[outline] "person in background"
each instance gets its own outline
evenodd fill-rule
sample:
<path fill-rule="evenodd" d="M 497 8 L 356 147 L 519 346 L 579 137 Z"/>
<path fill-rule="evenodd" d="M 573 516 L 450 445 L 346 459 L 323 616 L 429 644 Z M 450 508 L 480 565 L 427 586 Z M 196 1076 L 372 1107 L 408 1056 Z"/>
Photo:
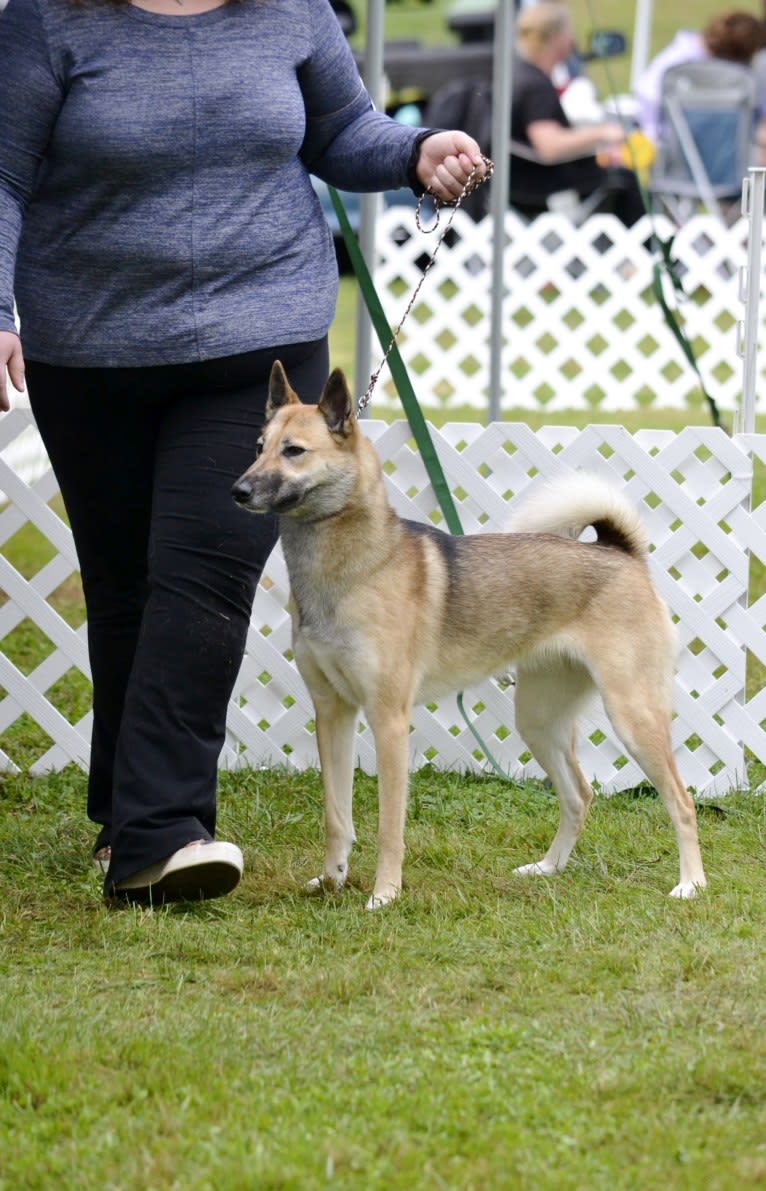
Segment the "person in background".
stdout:
<path fill-rule="evenodd" d="M 86 603 L 93 688 L 93 725 L 87 811 L 99 829 L 93 856 L 105 872 L 105 896 L 140 902 L 219 896 L 234 888 L 242 872 L 242 853 L 234 843 L 215 841 L 217 762 L 223 745 L 228 703 L 242 660 L 256 584 L 276 540 L 276 521 L 246 517 L 229 495 L 232 484 L 251 462 L 264 416 L 269 372 L 277 358 L 304 399 L 317 400 L 328 372 L 327 332 L 334 314 L 338 281 L 332 237 L 309 179 L 310 171 L 339 188 L 366 191 L 408 186 L 454 200 L 470 176 L 486 172 L 475 141 L 462 132 L 411 129 L 374 110 L 329 0 L 7 0 L 0 21 L 0 408 L 8 409 L 6 369 L 16 390 L 27 380 L 31 406 L 61 488 L 78 552 Z"/>
<path fill-rule="evenodd" d="M 714 17 L 701 32 L 694 30 L 679 30 L 669 45 L 651 61 L 636 83 L 635 93 L 637 102 L 636 119 L 641 129 L 653 142 L 657 142 L 659 131 L 662 79 L 667 69 L 684 63 L 714 58 L 750 66 L 756 53 L 766 45 L 766 24 L 750 12 L 735 10 Z M 766 87 L 761 90 L 760 109 L 761 119 L 766 113 Z"/>
<path fill-rule="evenodd" d="M 552 78 L 557 65 L 570 57 L 574 42 L 570 13 L 566 6 L 553 0 L 543 1 L 522 10 L 516 20 L 516 53 L 512 68 L 511 138 L 531 149 L 538 161 L 511 152 L 511 203 L 521 213 L 533 216 L 546 208 L 551 195 L 574 190 L 581 198 L 602 190 L 605 196 L 597 209 L 613 211 L 626 226 L 632 226 L 645 212 L 635 174 L 622 164 L 625 138 L 621 123 L 610 120 L 573 128 L 565 113 Z M 607 164 L 600 164 L 596 153 L 602 154 Z"/>

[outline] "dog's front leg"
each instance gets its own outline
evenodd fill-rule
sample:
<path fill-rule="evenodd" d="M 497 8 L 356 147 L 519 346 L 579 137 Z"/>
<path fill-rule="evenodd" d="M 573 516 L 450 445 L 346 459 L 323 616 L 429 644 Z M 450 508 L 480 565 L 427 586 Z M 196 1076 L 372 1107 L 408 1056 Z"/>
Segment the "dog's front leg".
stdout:
<path fill-rule="evenodd" d="M 409 707 L 396 713 L 387 709 L 368 715 L 375 740 L 377 761 L 379 806 L 378 861 L 373 893 L 367 903 L 366 909 L 377 909 L 395 900 L 401 892 L 408 771 L 408 746 L 411 712 Z"/>
<path fill-rule="evenodd" d="M 334 690 L 328 689 L 322 694 L 314 696 L 317 741 L 323 782 L 326 837 L 324 871 L 322 877 L 313 878 L 307 885 L 312 892 L 327 884 L 334 888 L 340 888 L 345 884 L 348 873 L 348 857 L 355 840 L 352 812 L 354 746 L 358 709 L 342 700 Z"/>

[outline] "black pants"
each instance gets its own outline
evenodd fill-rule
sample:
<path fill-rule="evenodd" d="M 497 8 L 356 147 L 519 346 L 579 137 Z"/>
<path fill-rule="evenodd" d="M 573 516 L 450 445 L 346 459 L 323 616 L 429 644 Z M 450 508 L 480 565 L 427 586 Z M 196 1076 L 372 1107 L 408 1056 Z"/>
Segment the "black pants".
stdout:
<path fill-rule="evenodd" d="M 598 206 L 597 211 L 615 214 L 626 227 L 632 227 L 646 212 L 639 185 L 635 174 L 632 170 L 622 167 L 610 167 L 603 170 L 603 185 L 606 191 L 606 197 Z"/>
<path fill-rule="evenodd" d="M 633 171 L 624 167 L 594 168 L 589 173 L 587 183 L 575 181 L 572 188 L 577 190 L 580 198 L 586 198 L 596 191 L 602 191 L 603 196 L 593 212 L 614 214 L 627 227 L 632 227 L 646 212 L 638 181 Z M 531 196 L 511 193 L 511 204 L 521 214 L 531 219 L 549 210 L 547 202 L 549 195 Z"/>
<path fill-rule="evenodd" d="M 67 368 L 27 362 L 27 377 L 31 406 L 61 489 L 78 552 L 88 619 L 88 640 L 93 682 L 93 732 L 88 794 L 88 816 L 102 828 L 97 843 L 113 846 L 106 888 L 189 843 L 214 836 L 218 758 L 224 742 L 227 705 L 241 664 L 256 585 L 277 537 L 275 519 L 249 515 L 234 504 L 229 488 L 254 458 L 254 446 L 263 422 L 269 370 L 274 359 L 281 358 L 293 386 L 305 400 L 317 400 L 328 371 L 327 344 L 324 340 L 198 363 L 144 368 Z"/>

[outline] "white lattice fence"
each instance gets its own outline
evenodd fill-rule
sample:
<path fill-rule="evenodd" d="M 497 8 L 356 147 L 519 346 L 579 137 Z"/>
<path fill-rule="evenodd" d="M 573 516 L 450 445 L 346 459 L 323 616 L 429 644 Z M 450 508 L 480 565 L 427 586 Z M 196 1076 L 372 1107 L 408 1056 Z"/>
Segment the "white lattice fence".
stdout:
<path fill-rule="evenodd" d="M 4 693 L 0 703 L 0 741 L 6 741 L 5 731 L 25 715 L 43 727 L 51 742 L 33 766 L 34 773 L 58 769 L 71 760 L 86 768 L 89 760 L 90 713 L 73 725 L 58 707 L 54 689 L 75 670 L 90 679 L 85 623 L 73 629 L 54 609 L 49 597 L 78 573 L 78 561 L 70 530 L 48 504 L 59 490 L 51 469 L 40 470 L 39 441 L 29 409 L 17 408 L 0 419 L 0 490 L 8 500 L 0 515 L 0 592 L 6 597 L 0 608 L 0 687 Z M 53 556 L 32 575 L 25 578 L 6 558 L 6 544 L 28 526 L 33 526 L 51 548 Z M 50 646 L 44 660 L 30 667 L 25 664 L 25 645 L 19 646 L 20 657 L 11 657 L 6 650 L 8 636 L 27 622 L 43 633 Z M 0 767 L 14 771 L 17 767 L 11 756 L 0 746 Z M 29 484 L 16 469 L 17 460 L 31 473 Z"/>
<path fill-rule="evenodd" d="M 653 547 L 651 562 L 656 581 L 678 621 L 681 647 L 673 739 L 683 779 L 699 792 L 722 791 L 745 782 L 744 747 L 766 765 L 766 695 L 760 688 L 748 699 L 745 693 L 746 656 L 754 666 L 766 666 L 766 594 L 748 603 L 749 556 L 766 564 L 766 503 L 750 512 L 753 460 L 766 463 L 766 435 L 734 437 L 707 428 L 629 433 L 620 426 L 591 426 L 584 430 L 550 427 L 535 433 L 522 424 L 500 423 L 485 427 L 475 423 L 447 425 L 433 435 L 467 532 L 503 528 L 511 503 L 534 479 L 584 467 L 617 479 L 643 510 Z M 0 739 L 6 742 L 0 765 L 14 767 L 7 729 L 25 712 L 43 726 L 52 744 L 34 763 L 34 773 L 72 762 L 87 766 L 89 718 L 70 724 L 48 695 L 73 669 L 88 675 L 83 625 L 72 629 L 50 608 L 49 595 L 77 569 L 69 530 L 47 505 L 57 489 L 49 472 L 28 486 L 4 462 L 1 451 L 30 424 L 29 412 L 19 409 L 0 422 L 0 486 L 12 501 L 0 515 L 0 549 L 27 522 L 52 543 L 53 559 L 25 579 L 0 557 L 0 580 L 6 599 L 0 610 L 0 644 L 6 650 L 8 634 L 27 618 L 49 639 L 49 655 L 29 672 L 0 652 Z M 311 704 L 292 660 L 287 605 L 287 578 L 280 550 L 276 550 L 256 598 L 247 651 L 231 704 L 222 767 L 283 764 L 299 768 L 317 764 Z M 419 519 L 437 517 L 436 503 L 405 422 L 365 424 L 385 463 L 392 500 L 402 514 Z M 452 698 L 416 711 L 410 749 L 412 766 L 431 760 L 437 767 L 482 768 L 483 762 Z M 518 777 L 538 772 L 513 728 L 513 692 L 490 680 L 466 694 L 465 703 L 501 765 Z M 629 788 L 643 780 L 635 765 L 624 756 L 603 716 L 596 709 L 584 727 L 581 753 L 586 771 L 606 789 Z M 366 771 L 375 769 L 370 729 L 360 721 L 357 760 Z M 513 576 L 509 574 L 508 595 L 513 599 Z"/>
<path fill-rule="evenodd" d="M 665 322 L 651 289 L 654 252 L 646 247 L 653 227 L 647 217 L 628 230 L 612 215 L 593 216 L 577 229 L 561 215 L 545 214 L 527 226 L 510 210 L 505 221 L 504 288 L 503 408 L 623 410 L 639 406 L 680 407 L 701 405 L 704 401 L 697 380 Z M 477 224 L 459 210 L 399 341 L 421 402 L 427 406 L 463 404 L 487 409 L 492 246 L 490 218 Z M 682 320 L 706 385 L 721 409 L 735 409 L 741 390 L 741 364 L 735 351 L 735 324 L 742 316 L 738 274 L 747 257 L 747 220 L 728 228 L 710 216 L 696 216 L 676 233 L 673 250 L 688 298 L 681 305 Z M 376 284 L 392 326 L 398 323 L 438 237 L 419 234 L 410 208 L 392 208 L 383 213 L 378 226 Z M 657 217 L 654 230 L 664 239 L 675 230 L 665 218 Z M 388 400 L 396 400 L 389 385 Z"/>

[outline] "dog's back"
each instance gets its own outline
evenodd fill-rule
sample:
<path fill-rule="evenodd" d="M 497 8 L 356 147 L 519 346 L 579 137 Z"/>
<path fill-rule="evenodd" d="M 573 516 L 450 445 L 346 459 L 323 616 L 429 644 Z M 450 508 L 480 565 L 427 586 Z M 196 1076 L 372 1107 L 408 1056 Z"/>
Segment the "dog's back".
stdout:
<path fill-rule="evenodd" d="M 625 650 L 623 625 L 627 621 L 646 624 L 643 646 L 658 657 L 675 655 L 674 634 L 670 618 L 653 585 L 646 563 L 648 544 L 641 518 L 629 500 L 610 484 L 593 475 L 576 473 L 537 487 L 510 519 L 510 532 L 473 534 L 453 537 L 428 527 L 403 523 L 408 538 L 421 539 L 420 551 L 437 557 L 444 579 L 438 604 L 432 608 L 432 619 L 442 627 L 437 639 L 431 633 L 428 651 L 422 655 L 422 683 L 418 699 L 471 684 L 503 667 L 553 654 L 578 660 L 591 652 L 596 638 Z M 577 541 L 589 526 L 595 531 L 595 540 Z"/>

